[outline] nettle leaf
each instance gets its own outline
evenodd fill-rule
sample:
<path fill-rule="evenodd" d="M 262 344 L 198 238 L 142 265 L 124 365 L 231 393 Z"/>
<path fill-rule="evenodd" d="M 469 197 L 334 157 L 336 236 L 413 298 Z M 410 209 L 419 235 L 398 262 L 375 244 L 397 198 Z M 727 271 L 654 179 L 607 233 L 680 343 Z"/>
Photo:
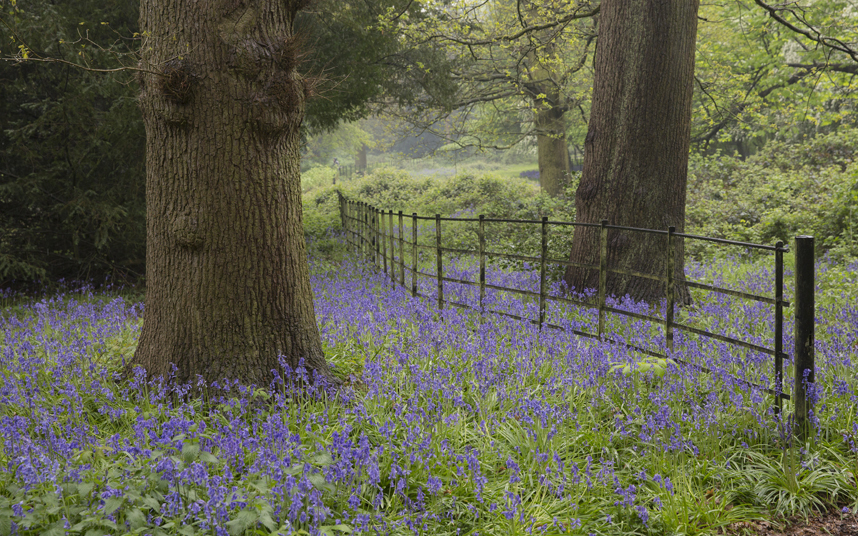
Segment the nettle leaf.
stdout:
<path fill-rule="evenodd" d="M 147 521 L 146 516 L 139 508 L 135 507 L 128 512 L 126 516 L 126 520 L 129 523 L 132 530 L 142 527 L 146 527 Z"/>
<path fill-rule="evenodd" d="M 103 512 L 107 515 L 113 514 L 113 513 L 120 508 L 125 501 L 125 497 L 111 497 L 105 501 L 105 504 L 103 508 Z"/>
<path fill-rule="evenodd" d="M 199 455 L 199 460 L 204 463 L 215 464 L 219 462 L 219 459 L 211 453 L 206 451 L 202 451 Z"/>
<path fill-rule="evenodd" d="M 239 536 L 255 524 L 258 518 L 257 512 L 245 509 L 239 512 L 234 519 L 226 523 L 225 524 L 230 535 L 233 536 Z"/>
<path fill-rule="evenodd" d="M 59 521 L 52 524 L 50 528 L 40 533 L 43 536 L 65 536 L 66 530 L 64 527 L 64 521 Z"/>
<path fill-rule="evenodd" d="M 142 500 L 143 504 L 148 507 L 156 513 L 160 513 L 160 505 L 159 501 L 152 497 L 147 497 Z"/>
<path fill-rule="evenodd" d="M 185 443 L 182 447 L 182 458 L 185 464 L 189 464 L 196 460 L 199 456 L 201 448 L 198 443 Z"/>
<path fill-rule="evenodd" d="M 86 482 L 79 485 L 77 490 L 79 495 L 82 499 L 90 497 L 94 487 L 94 484 L 90 482 Z"/>
<path fill-rule="evenodd" d="M 312 474 L 314 475 L 309 475 L 308 479 L 312 485 L 321 491 L 333 492 L 336 489 L 335 486 L 325 480 L 325 478 L 320 474 Z"/>
<path fill-rule="evenodd" d="M 266 527 L 272 533 L 276 533 L 278 527 L 272 518 L 269 512 L 263 511 L 259 516 L 258 521 Z"/>
<path fill-rule="evenodd" d="M 337 536 L 340 534 L 349 534 L 352 532 L 352 528 L 350 526 L 343 524 L 340 524 L 332 526 L 321 526 L 319 529 L 321 533 L 327 536 Z"/>

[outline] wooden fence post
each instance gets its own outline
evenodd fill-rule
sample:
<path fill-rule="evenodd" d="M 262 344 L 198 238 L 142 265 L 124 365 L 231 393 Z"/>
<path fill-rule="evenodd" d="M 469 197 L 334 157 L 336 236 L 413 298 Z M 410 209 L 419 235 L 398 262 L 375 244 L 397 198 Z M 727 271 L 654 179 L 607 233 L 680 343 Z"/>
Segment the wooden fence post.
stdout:
<path fill-rule="evenodd" d="M 668 229 L 667 252 L 666 297 L 665 326 L 665 338 L 668 355 L 673 352 L 674 344 L 674 335 L 673 331 L 674 315 L 675 291 L 674 275 L 675 269 L 675 227 L 671 225 Z"/>
<path fill-rule="evenodd" d="M 442 281 L 443 273 L 442 262 L 441 239 L 441 218 L 440 214 L 436 214 L 435 220 L 436 224 L 436 248 L 437 270 L 437 299 L 439 311 L 443 309 L 443 279 Z"/>
<path fill-rule="evenodd" d="M 417 213 L 412 213 L 412 238 L 413 242 L 412 247 L 412 297 L 417 297 L 417 287 L 418 265 L 418 255 L 417 238 L 418 234 L 417 229 Z"/>
<path fill-rule="evenodd" d="M 366 256 L 367 261 L 369 261 L 368 236 L 368 214 L 367 212 L 366 203 L 362 202 L 359 205 L 359 210 L 361 219 L 360 230 L 361 254 Z"/>
<path fill-rule="evenodd" d="M 601 220 L 600 237 L 600 252 L 598 302 L 598 334 L 600 339 L 603 337 L 605 328 L 606 285 L 607 275 L 607 230 L 608 220 Z"/>
<path fill-rule="evenodd" d="M 392 285 L 395 287 L 396 282 L 395 267 L 395 244 L 394 221 L 393 217 L 394 211 L 391 209 L 389 212 L 388 217 L 390 240 L 390 273 Z"/>
<path fill-rule="evenodd" d="M 379 214 L 379 209 L 373 206 L 373 229 L 374 235 L 375 259 L 375 263 L 376 267 L 380 264 L 381 248 Z"/>
<path fill-rule="evenodd" d="M 547 239 L 548 217 L 543 215 L 541 225 L 541 247 L 540 270 L 539 310 L 539 330 L 542 331 L 546 313 L 546 264 L 548 245 Z"/>
<path fill-rule="evenodd" d="M 373 260 L 372 255 L 372 246 L 370 230 L 370 221 L 371 215 L 368 203 L 364 203 L 363 209 L 365 214 L 364 216 L 365 220 L 365 244 L 366 258 L 368 263 L 372 264 Z"/>
<path fill-rule="evenodd" d="M 404 287 L 405 286 L 404 267 L 404 230 L 403 213 L 400 209 L 398 212 L 399 233 L 400 255 L 400 285 Z"/>
<path fill-rule="evenodd" d="M 812 409 L 813 400 L 807 394 L 815 380 L 814 346 L 815 334 L 815 308 L 814 289 L 815 285 L 814 264 L 814 238 L 810 236 L 796 236 L 795 244 L 795 369 L 794 397 L 796 434 L 801 443 L 806 440 L 810 432 L 810 424 L 809 414 Z"/>
<path fill-rule="evenodd" d="M 479 241 L 479 304 L 481 315 L 481 319 L 484 312 L 484 307 L 486 276 L 485 236 L 485 216 L 480 214 L 479 219 L 478 235 Z"/>
<path fill-rule="evenodd" d="M 385 276 L 388 274 L 388 264 L 387 243 L 385 229 L 385 211 L 381 209 L 378 213 L 379 217 L 378 230 L 379 228 L 379 236 L 383 269 Z"/>
<path fill-rule="evenodd" d="M 775 366 L 775 384 L 773 388 L 776 393 L 776 403 L 775 410 L 776 414 L 781 414 L 782 410 L 782 398 L 779 396 L 783 388 L 783 274 L 783 242 L 779 240 L 776 244 L 775 259 L 775 315 L 774 338 Z"/>
<path fill-rule="evenodd" d="M 341 227 L 345 230 L 345 220 L 344 201 L 343 194 L 339 191 L 337 191 L 338 202 L 341 222 Z"/>

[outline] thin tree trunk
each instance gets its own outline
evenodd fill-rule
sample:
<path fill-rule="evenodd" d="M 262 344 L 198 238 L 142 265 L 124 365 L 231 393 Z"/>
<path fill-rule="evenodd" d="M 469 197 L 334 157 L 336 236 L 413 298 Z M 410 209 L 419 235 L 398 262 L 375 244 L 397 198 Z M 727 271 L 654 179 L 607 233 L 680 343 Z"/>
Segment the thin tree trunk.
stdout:
<path fill-rule="evenodd" d="M 296 70 L 299 43 L 291 30 L 298 2 L 267 0 L 247 3 L 230 0 L 143 0 L 141 4 L 142 68 L 164 75 L 142 74 L 140 101 L 147 133 L 147 243 L 145 320 L 136 352 L 125 373 L 141 365 L 150 376 L 169 375 L 174 364 L 179 382 L 194 381 L 199 375 L 209 382 L 231 379 L 268 387 L 281 354 L 293 369 L 302 361 L 311 375 L 330 376 L 316 323 L 302 224 L 299 166 L 299 128 L 303 119 L 306 85 Z"/>
<path fill-rule="evenodd" d="M 577 221 L 595 223 L 606 218 L 610 224 L 663 230 L 672 225 L 681 233 L 684 229 L 687 173 L 698 0 L 604 0 L 601 7 L 592 111 L 585 147 L 584 171 L 576 196 Z M 665 236 L 612 230 L 608 236 L 608 267 L 665 276 L 667 251 Z M 608 274 L 608 293 L 653 303 L 665 296 L 665 283 L 637 277 Z M 570 257 L 572 261 L 598 265 L 599 247 L 598 230 L 576 227 Z M 598 272 L 570 266 L 564 278 L 568 285 L 578 290 L 598 287 Z M 685 284 L 682 240 L 677 240 L 675 276 L 679 303 L 690 303 L 690 298 Z"/>

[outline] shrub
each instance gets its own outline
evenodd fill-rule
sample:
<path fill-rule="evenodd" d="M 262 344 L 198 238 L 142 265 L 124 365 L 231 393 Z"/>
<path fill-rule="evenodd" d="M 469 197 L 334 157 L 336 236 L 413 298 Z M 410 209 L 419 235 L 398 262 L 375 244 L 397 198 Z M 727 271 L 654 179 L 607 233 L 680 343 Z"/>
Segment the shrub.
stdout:
<path fill-rule="evenodd" d="M 761 152 L 745 161 L 721 155 L 709 157 L 693 157 L 690 166 L 686 226 L 687 231 L 697 234 L 771 244 L 779 240 L 790 243 L 794 236 L 804 234 L 815 236 L 818 249 L 839 256 L 858 254 L 855 232 L 858 225 L 858 163 L 854 156 L 858 150 L 858 130 L 850 129 L 819 137 L 800 145 L 790 145 L 779 142 L 771 142 Z"/>

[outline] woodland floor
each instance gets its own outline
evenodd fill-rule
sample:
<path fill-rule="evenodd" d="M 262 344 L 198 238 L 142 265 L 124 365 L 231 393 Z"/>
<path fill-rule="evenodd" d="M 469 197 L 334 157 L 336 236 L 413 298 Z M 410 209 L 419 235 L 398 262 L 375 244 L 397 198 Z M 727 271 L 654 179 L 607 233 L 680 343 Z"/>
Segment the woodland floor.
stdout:
<path fill-rule="evenodd" d="M 812 517 L 806 520 L 799 518 L 791 519 L 785 528 L 779 528 L 772 523 L 763 521 L 755 522 L 743 522 L 734 524 L 728 527 L 726 534 L 734 536 L 858 536 L 858 514 L 843 514 L 837 511 L 833 511 L 826 514 Z"/>

